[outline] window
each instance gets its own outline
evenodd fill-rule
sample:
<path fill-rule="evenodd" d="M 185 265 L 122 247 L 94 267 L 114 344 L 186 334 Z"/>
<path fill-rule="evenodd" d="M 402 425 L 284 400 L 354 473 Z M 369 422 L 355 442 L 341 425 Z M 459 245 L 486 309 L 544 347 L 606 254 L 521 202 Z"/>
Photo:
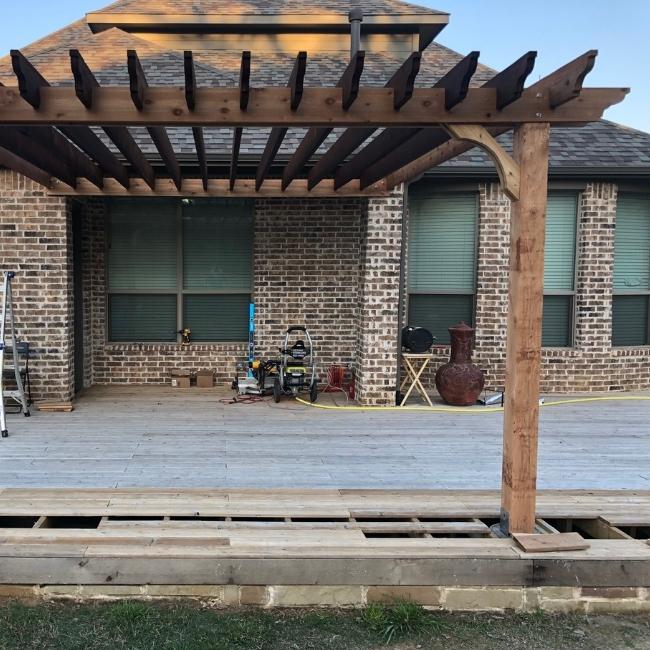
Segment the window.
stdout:
<path fill-rule="evenodd" d="M 617 346 L 650 345 L 650 195 L 621 193 L 618 200 L 615 235 L 615 261 L 614 265 L 612 343 Z"/>
<path fill-rule="evenodd" d="M 471 326 L 474 316 L 474 299 L 476 280 L 476 256 L 477 194 L 472 192 L 438 193 L 414 188 L 411 194 L 410 205 L 408 276 L 409 310 L 409 325 L 428 328 L 437 339 L 438 343 L 449 344 L 448 328 L 462 320 Z"/>
<path fill-rule="evenodd" d="M 169 200 L 115 200 L 111 206 L 108 228 L 108 339 L 113 342 L 176 342 L 180 328 L 190 327 L 193 341 L 243 341 L 247 339 L 248 315 L 251 287 L 252 239 L 252 217 L 249 203 L 233 201 L 192 201 L 187 204 Z"/>
<path fill-rule="evenodd" d="M 542 344 L 547 347 L 571 347 L 573 343 L 574 321 L 575 277 L 578 195 L 574 192 L 553 192 L 548 196 L 546 226 Z"/>

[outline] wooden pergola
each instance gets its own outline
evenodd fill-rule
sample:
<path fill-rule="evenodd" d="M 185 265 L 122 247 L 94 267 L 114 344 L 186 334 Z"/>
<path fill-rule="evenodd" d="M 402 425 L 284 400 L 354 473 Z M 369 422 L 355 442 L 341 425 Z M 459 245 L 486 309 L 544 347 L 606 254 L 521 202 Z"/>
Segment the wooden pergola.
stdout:
<path fill-rule="evenodd" d="M 525 82 L 533 69 L 536 53 L 529 52 L 480 87 L 469 87 L 478 62 L 478 52 L 470 53 L 430 88 L 415 88 L 422 53 L 413 52 L 382 88 L 361 86 L 365 54 L 362 50 L 353 56 L 336 87 L 305 87 L 304 82 L 308 54 L 300 51 L 287 75 L 286 87 L 255 87 L 250 72 L 250 52 L 243 52 L 238 87 L 198 87 L 191 52 L 185 52 L 185 85 L 178 87 L 150 87 L 136 51 L 126 53 L 130 87 L 102 87 L 77 50 L 69 51 L 74 87 L 53 87 L 19 51 L 11 52 L 18 87 L 0 87 L 0 163 L 44 185 L 52 194 L 74 196 L 285 197 L 385 196 L 393 189 L 477 145 L 486 151 L 495 162 L 503 189 L 512 201 L 509 294 L 502 484 L 502 526 L 505 532 L 533 532 L 535 511 L 545 225 L 550 127 L 580 126 L 600 119 L 607 108 L 621 101 L 629 91 L 624 88 L 583 88 L 584 79 L 593 67 L 597 52 L 590 51 L 525 89 Z M 232 127 L 233 135 L 229 177 L 213 178 L 209 173 L 203 127 Z M 239 177 L 239 154 L 243 128 L 272 127 L 253 179 Z M 200 177 L 187 176 L 172 147 L 166 127 L 192 127 Z M 277 179 L 270 174 L 288 128 L 308 126 L 308 131 Z M 129 131 L 128 126 L 145 126 L 164 164 L 166 177 L 159 177 Z M 334 128 L 345 129 L 323 156 L 311 161 Z M 514 129 L 513 155 L 506 152 L 495 137 Z M 122 155 L 117 157 L 91 127 L 99 127 Z"/>

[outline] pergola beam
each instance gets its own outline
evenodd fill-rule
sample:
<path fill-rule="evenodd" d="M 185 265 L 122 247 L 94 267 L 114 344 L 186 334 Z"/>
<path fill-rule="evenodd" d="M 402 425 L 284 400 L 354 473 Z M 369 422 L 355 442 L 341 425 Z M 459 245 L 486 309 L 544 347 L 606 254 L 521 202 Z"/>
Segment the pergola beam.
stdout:
<path fill-rule="evenodd" d="M 251 51 L 243 51 L 240 66 L 239 89 L 239 100 L 240 110 L 246 111 L 249 102 L 250 94 L 250 83 L 251 55 Z M 234 128 L 231 156 L 229 179 L 230 190 L 233 191 L 236 181 L 239 155 L 243 131 L 241 127 Z"/>
<path fill-rule="evenodd" d="M 328 176 L 355 150 L 376 131 L 376 127 L 347 129 L 314 166 L 308 176 L 308 186 L 310 190 Z M 421 59 L 421 52 L 413 52 L 392 76 L 384 86 L 388 89 L 393 89 L 394 97 L 394 108 L 397 103 L 396 99 L 397 95 L 403 97 L 407 96 L 412 97 L 415 80 L 419 71 Z M 406 84 L 410 84 L 407 88 Z"/>
<path fill-rule="evenodd" d="M 354 178 L 358 178 L 372 165 L 392 152 L 406 141 L 421 133 L 419 129 L 386 129 L 373 140 L 351 160 L 338 169 L 335 176 L 335 187 L 341 187 Z M 433 87 L 445 89 L 445 104 L 446 110 L 450 110 L 462 102 L 465 98 L 469 89 L 469 85 L 477 67 L 479 55 L 479 51 L 474 51 L 465 57 L 443 76 Z"/>
<path fill-rule="evenodd" d="M 47 147 L 13 127 L 0 126 L 0 146 L 14 155 L 23 159 L 33 166 L 43 170 L 52 176 L 59 179 L 72 188 L 76 187 L 77 181 L 75 171 L 64 162 L 54 149 Z M 98 192 L 95 185 L 95 192 Z"/>
<path fill-rule="evenodd" d="M 287 127 L 274 127 L 271 131 L 260 162 L 257 169 L 255 185 L 257 190 L 259 190 L 267 176 L 273 162 L 280 148 L 288 129 Z M 289 106 L 291 111 L 295 112 L 301 104 L 304 90 L 304 78 L 306 70 L 307 53 L 303 51 L 297 55 L 287 86 L 290 92 L 289 99 Z"/>
<path fill-rule="evenodd" d="M 166 167 L 167 171 L 180 191 L 182 184 L 182 178 L 181 169 L 165 128 L 160 126 L 147 126 L 147 130 Z M 145 104 L 145 96 L 148 86 L 147 79 L 136 50 L 127 50 L 127 61 L 130 83 L 130 92 L 133 103 L 139 111 L 143 111 Z"/>
<path fill-rule="evenodd" d="M 582 88 L 587 75 L 593 68 L 597 51 L 591 49 L 532 85 L 526 92 L 542 92 L 554 97 L 556 102 L 562 100 L 559 106 L 575 100 L 588 91 Z M 456 157 L 472 149 L 476 145 L 467 141 L 455 140 L 450 140 L 424 154 L 386 177 L 387 187 L 392 188 L 415 179 L 428 170 Z M 512 127 L 488 127 L 488 131 L 494 138 L 511 130 Z M 622 94 L 620 102 L 630 89 L 620 89 Z"/>
<path fill-rule="evenodd" d="M 101 188 L 103 180 L 103 172 L 84 154 L 71 144 L 69 140 L 51 127 L 43 125 L 44 126 L 22 127 L 23 133 L 33 138 L 45 146 L 57 150 L 64 159 L 66 163 L 75 173 L 88 179 Z M 40 105 L 41 89 L 50 87 L 49 83 L 19 50 L 11 50 L 12 67 L 17 78 L 21 97 L 30 104 L 33 108 L 38 109 Z M 85 141 L 91 141 L 94 134 L 88 127 L 77 127 L 74 131 L 75 135 Z"/>
<path fill-rule="evenodd" d="M 155 181 L 155 175 L 153 169 L 138 146 L 126 127 L 114 126 L 104 126 L 103 130 L 138 174 L 152 187 Z M 93 109 L 96 92 L 101 91 L 101 86 L 78 50 L 71 49 L 70 53 L 71 65 L 75 86 L 75 95 L 84 107 L 90 111 Z M 129 179 L 124 177 L 124 171 L 114 175 L 127 190 L 129 186 Z"/>
<path fill-rule="evenodd" d="M 318 149 L 332 131 L 329 127 L 312 127 L 308 131 L 286 166 L 283 172 L 282 187 L 286 188 L 297 176 L 303 169 L 306 163 Z M 360 78 L 363 70 L 365 58 L 365 51 L 359 50 L 353 56 L 336 86 L 342 88 L 342 108 L 347 111 L 358 97 Z"/>
<path fill-rule="evenodd" d="M 59 124 L 152 126 L 279 127 L 308 127 L 312 126 L 377 128 L 390 126 L 423 128 L 449 123 L 513 126 L 519 123 L 550 123 L 554 126 L 580 125 L 600 119 L 607 108 L 623 100 L 629 88 L 598 88 L 584 89 L 574 104 L 550 108 L 550 91 L 538 92 L 527 88 L 519 100 L 501 110 L 496 109 L 497 94 L 494 88 L 471 88 L 464 102 L 451 111 L 445 109 L 445 90 L 435 88 L 415 88 L 410 101 L 399 111 L 394 111 L 394 97 L 391 89 L 361 87 L 356 103 L 347 111 L 342 110 L 340 89 L 309 87 L 304 88 L 300 110 L 290 111 L 290 89 L 276 87 L 251 88 L 248 111 L 239 109 L 239 90 L 235 88 L 198 88 L 196 111 L 190 112 L 186 107 L 183 87 L 150 87 L 147 91 L 147 101 L 143 110 L 139 112 L 132 102 L 129 89 L 122 87 L 99 87 L 93 93 L 94 110 L 88 110 L 77 100 L 74 90 L 66 87 L 41 88 L 41 107 L 36 111 L 20 97 L 16 88 L 0 87 L 0 124 Z"/>
<path fill-rule="evenodd" d="M 53 184 L 53 179 L 52 175 L 43 169 L 32 164 L 20 156 L 7 149 L 0 147 L 0 166 L 3 166 L 27 177 L 41 185 L 48 188 Z"/>
<path fill-rule="evenodd" d="M 102 195 L 118 197 L 267 197 L 304 197 L 307 193 L 306 179 L 296 179 L 287 190 L 281 190 L 281 179 L 267 179 L 259 191 L 255 188 L 255 179 L 237 179 L 234 188 L 230 189 L 229 178 L 209 179 L 208 190 L 204 189 L 201 179 L 188 178 L 184 179 L 182 191 L 178 190 L 171 179 L 157 178 L 154 191 L 142 179 L 132 179 L 131 187 L 127 191 L 114 179 L 106 178 Z M 389 195 L 383 182 L 361 191 L 358 183 L 351 183 L 341 190 L 336 191 L 333 186 L 333 179 L 328 179 L 321 183 L 308 194 L 313 197 L 383 197 Z M 77 186 L 73 189 L 57 181 L 53 182 L 52 194 L 66 196 L 97 196 L 97 190 L 86 179 L 79 179 Z"/>

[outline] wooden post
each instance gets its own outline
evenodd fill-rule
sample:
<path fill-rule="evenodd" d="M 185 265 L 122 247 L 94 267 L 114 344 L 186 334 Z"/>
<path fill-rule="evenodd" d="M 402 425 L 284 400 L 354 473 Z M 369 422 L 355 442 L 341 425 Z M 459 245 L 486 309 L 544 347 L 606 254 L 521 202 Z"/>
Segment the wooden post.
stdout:
<path fill-rule="evenodd" d="M 545 231 L 548 168 L 549 124 L 522 124 L 514 130 L 514 157 L 520 167 L 521 183 L 519 201 L 512 201 L 508 317 L 502 479 L 501 526 L 505 533 L 533 533 L 535 522 L 540 373 Z"/>

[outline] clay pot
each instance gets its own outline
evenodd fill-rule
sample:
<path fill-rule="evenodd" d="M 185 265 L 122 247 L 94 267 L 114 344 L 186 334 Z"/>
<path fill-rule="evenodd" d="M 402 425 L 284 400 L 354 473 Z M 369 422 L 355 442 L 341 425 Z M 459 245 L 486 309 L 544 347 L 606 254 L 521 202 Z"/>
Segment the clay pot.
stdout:
<path fill-rule="evenodd" d="M 471 346 L 474 333 L 474 329 L 462 322 L 448 329 L 451 339 L 451 354 L 450 361 L 439 368 L 436 374 L 435 381 L 437 389 L 445 402 L 455 406 L 468 406 L 476 404 L 484 385 L 484 373 L 479 367 L 472 363 L 471 356 Z"/>

